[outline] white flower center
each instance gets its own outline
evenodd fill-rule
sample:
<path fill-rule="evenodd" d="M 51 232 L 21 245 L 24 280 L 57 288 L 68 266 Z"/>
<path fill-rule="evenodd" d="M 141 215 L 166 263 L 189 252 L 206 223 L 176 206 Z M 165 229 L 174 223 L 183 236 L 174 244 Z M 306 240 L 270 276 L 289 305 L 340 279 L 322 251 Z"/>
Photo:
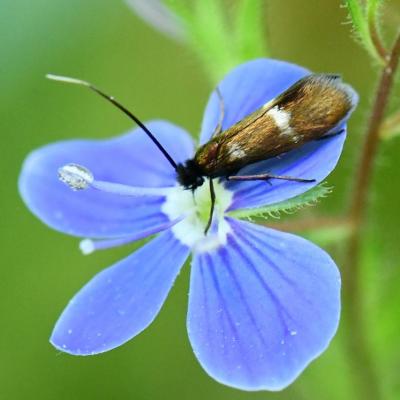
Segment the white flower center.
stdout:
<path fill-rule="evenodd" d="M 190 247 L 197 252 L 211 251 L 227 243 L 227 234 L 231 231 L 230 225 L 224 219 L 225 212 L 231 203 L 234 194 L 216 180 L 214 181 L 215 194 L 216 198 L 212 224 L 207 234 L 204 233 L 210 215 L 211 203 L 211 197 L 208 183 L 204 184 L 193 192 L 190 190 L 186 190 L 179 186 L 170 191 L 162 207 L 162 211 L 172 220 L 177 218 L 183 214 L 187 214 L 186 218 L 174 226 L 171 229 L 177 239 L 182 243 Z"/>

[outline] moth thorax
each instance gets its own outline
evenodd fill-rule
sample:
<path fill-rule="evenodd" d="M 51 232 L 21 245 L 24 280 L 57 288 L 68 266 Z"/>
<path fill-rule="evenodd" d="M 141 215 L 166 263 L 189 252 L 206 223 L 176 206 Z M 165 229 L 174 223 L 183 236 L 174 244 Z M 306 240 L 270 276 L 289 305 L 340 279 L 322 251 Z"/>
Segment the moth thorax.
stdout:
<path fill-rule="evenodd" d="M 189 159 L 183 164 L 178 164 L 176 171 L 178 176 L 178 181 L 185 189 L 189 189 L 193 190 L 200 186 L 204 183 L 203 173 L 197 164 L 193 159 Z"/>

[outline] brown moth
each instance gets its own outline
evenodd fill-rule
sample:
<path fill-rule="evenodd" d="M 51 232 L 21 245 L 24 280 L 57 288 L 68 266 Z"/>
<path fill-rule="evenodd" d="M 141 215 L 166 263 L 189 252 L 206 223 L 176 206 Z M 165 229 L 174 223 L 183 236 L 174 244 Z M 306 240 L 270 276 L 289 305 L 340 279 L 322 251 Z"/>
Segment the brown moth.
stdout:
<path fill-rule="evenodd" d="M 325 139 L 343 133 L 342 129 L 338 128 L 356 105 L 357 95 L 349 85 L 343 83 L 338 75 L 328 74 L 311 74 L 298 81 L 280 95 L 265 104 L 259 109 L 224 131 L 222 129 L 224 114 L 223 97 L 217 88 L 221 109 L 219 122 L 211 140 L 199 148 L 193 158 L 178 164 L 172 158 L 156 138 L 140 120 L 112 97 L 107 95 L 90 83 L 72 78 L 48 75 L 49 78 L 88 87 L 112 103 L 137 123 L 156 145 L 176 171 L 178 182 L 186 189 L 194 190 L 204 184 L 205 178 L 209 179 L 211 203 L 210 216 L 205 230 L 206 234 L 211 224 L 215 201 L 213 178 L 219 178 L 238 181 L 280 179 L 301 182 L 311 182 L 315 179 L 298 177 L 277 175 L 267 172 L 257 175 L 236 175 L 240 169 L 251 164 L 278 156 L 300 147 L 310 141 Z"/>
<path fill-rule="evenodd" d="M 253 163 L 275 157 L 297 148 L 310 141 L 324 139 L 342 133 L 342 130 L 334 130 L 349 114 L 356 104 L 357 96 L 351 87 L 343 83 L 338 75 L 326 74 L 312 74 L 301 79 L 284 92 L 225 131 L 221 131 L 222 122 L 218 126 L 213 138 L 198 149 L 193 159 L 177 166 L 178 180 L 185 188 L 194 190 L 204 183 L 204 177 L 208 177 L 210 185 L 211 205 L 210 217 L 204 233 L 207 232 L 211 224 L 215 200 L 212 178 L 222 178 L 239 181 L 256 180 L 282 179 L 300 182 L 311 182 L 315 180 L 289 176 L 275 175 L 267 172 L 257 175 L 236 175 L 241 168 Z"/>
<path fill-rule="evenodd" d="M 334 128 L 343 121 L 355 105 L 356 97 L 354 90 L 342 82 L 339 76 L 326 74 L 313 74 L 301 79 L 280 95 L 225 131 L 217 132 L 211 140 L 199 148 L 192 160 L 188 160 L 184 165 L 178 165 L 178 174 L 181 184 L 185 187 L 194 189 L 204 182 L 197 177 L 206 177 L 213 178 L 222 177 L 233 180 L 239 180 L 235 174 L 242 168 L 250 164 L 277 156 L 299 147 L 305 143 L 341 133 L 341 131 L 335 132 Z M 257 179 L 279 178 L 264 173 Z M 311 181 L 293 177 L 288 180 L 305 181 Z M 240 180 L 249 180 L 247 176 Z"/>

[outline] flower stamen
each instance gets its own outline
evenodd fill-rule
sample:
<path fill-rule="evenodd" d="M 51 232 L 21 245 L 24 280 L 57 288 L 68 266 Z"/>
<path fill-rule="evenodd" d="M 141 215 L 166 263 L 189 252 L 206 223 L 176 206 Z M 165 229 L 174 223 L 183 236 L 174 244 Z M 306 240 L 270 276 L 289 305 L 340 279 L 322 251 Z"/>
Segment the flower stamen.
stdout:
<path fill-rule="evenodd" d="M 169 194 L 172 188 L 170 187 L 136 187 L 123 184 L 104 181 L 95 179 L 93 173 L 87 168 L 81 165 L 73 163 L 70 163 L 58 169 L 58 173 L 59 179 L 73 190 L 75 191 L 84 190 L 90 187 L 100 191 L 125 196 L 132 196 L 136 197 L 145 196 L 165 196 Z"/>
<path fill-rule="evenodd" d="M 173 226 L 172 231 L 176 238 L 182 243 L 192 248 L 193 251 L 200 252 L 211 251 L 225 244 L 227 239 L 227 235 L 230 231 L 230 227 L 225 218 L 225 213 L 232 201 L 233 193 L 217 180 L 215 184 L 216 199 L 214 216 L 211 227 L 207 234 L 204 233 L 209 218 L 211 202 L 208 185 L 202 185 L 192 192 L 178 186 L 172 191 L 168 195 L 165 202 L 162 207 L 162 211 L 171 219 L 174 219 L 184 211 L 188 213 L 187 218 L 181 224 Z"/>

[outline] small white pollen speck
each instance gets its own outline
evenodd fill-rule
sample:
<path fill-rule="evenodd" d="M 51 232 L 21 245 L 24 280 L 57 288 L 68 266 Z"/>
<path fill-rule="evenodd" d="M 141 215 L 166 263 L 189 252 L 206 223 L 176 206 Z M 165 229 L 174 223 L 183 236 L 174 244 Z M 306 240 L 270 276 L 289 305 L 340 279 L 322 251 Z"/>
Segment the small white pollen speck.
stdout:
<path fill-rule="evenodd" d="M 73 329 L 68 329 L 67 333 L 70 335 L 70 333 L 71 335 L 73 331 L 71 330 Z"/>
<path fill-rule="evenodd" d="M 297 335 L 297 331 L 296 330 L 292 330 L 291 332 L 290 330 L 290 335 L 293 336 Z"/>

